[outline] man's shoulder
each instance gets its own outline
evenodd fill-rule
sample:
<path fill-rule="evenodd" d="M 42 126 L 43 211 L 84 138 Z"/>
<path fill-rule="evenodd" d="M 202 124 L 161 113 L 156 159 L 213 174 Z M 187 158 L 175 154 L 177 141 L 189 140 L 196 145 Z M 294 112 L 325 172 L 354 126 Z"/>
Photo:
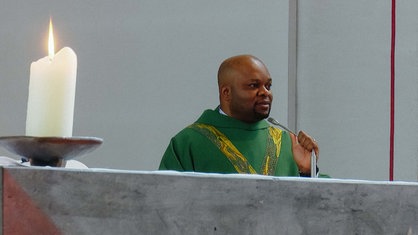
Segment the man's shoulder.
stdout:
<path fill-rule="evenodd" d="M 198 123 L 193 123 L 185 127 L 177 133 L 174 137 L 175 138 L 182 138 L 190 136 L 193 136 L 197 134 L 198 133 L 195 128 L 196 128 L 197 124 Z"/>
<path fill-rule="evenodd" d="M 200 116 L 194 123 L 190 124 L 179 131 L 175 136 L 176 137 L 180 137 L 185 136 L 192 135 L 196 133 L 196 129 L 195 128 L 197 124 L 206 124 L 210 125 L 210 121 L 212 121 L 212 119 L 218 115 L 220 115 L 218 111 L 210 109 L 206 109 L 208 110 L 204 110 L 203 112 Z"/>

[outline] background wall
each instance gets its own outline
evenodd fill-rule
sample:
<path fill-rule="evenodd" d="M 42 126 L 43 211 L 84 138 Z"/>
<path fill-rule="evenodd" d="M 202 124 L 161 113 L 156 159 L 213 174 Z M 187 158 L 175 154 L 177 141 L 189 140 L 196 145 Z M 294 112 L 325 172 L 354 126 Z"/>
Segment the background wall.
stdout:
<path fill-rule="evenodd" d="M 316 1 L 300 0 L 298 10 L 298 94 L 298 111 L 297 122 L 299 128 L 304 128 L 317 135 L 321 147 L 321 164 L 331 175 L 346 178 L 377 179 L 389 179 L 390 95 L 391 1 Z M 417 163 L 418 149 L 417 145 L 418 129 L 417 121 L 418 113 L 417 45 L 418 39 L 418 19 L 416 14 L 418 7 L 418 1 L 397 1 L 396 10 L 396 20 L 395 95 L 395 155 L 394 180 L 417 180 Z"/>
<path fill-rule="evenodd" d="M 178 131 L 195 120 L 204 109 L 216 107 L 218 103 L 216 77 L 218 65 L 224 59 L 235 54 L 250 53 L 259 57 L 267 64 L 274 79 L 273 90 L 275 97 L 272 115 L 284 124 L 293 125 L 310 133 L 319 141 L 321 147 L 320 168 L 334 177 L 379 180 L 387 180 L 389 176 L 390 68 L 391 1 L 367 0 L 343 1 L 323 0 L 319 1 L 305 0 L 266 0 L 261 3 L 249 0 L 209 1 L 182 0 L 173 2 L 167 1 L 123 0 L 118 2 L 93 0 L 57 1 L 41 0 L 30 4 L 22 0 L 5 0 L 0 3 L 0 111 L 0 135 L 24 135 L 30 62 L 47 55 L 47 29 L 49 17 L 53 18 L 57 48 L 71 46 L 78 55 L 78 67 L 74 135 L 103 137 L 105 142 L 100 148 L 80 159 L 91 167 L 98 167 L 139 170 L 155 170 L 171 137 Z M 417 123 L 418 111 L 417 47 L 418 37 L 418 2 L 413 0 L 397 1 L 395 151 L 395 180 L 417 180 L 418 176 L 418 127 Z M 297 84 L 288 93 L 288 81 Z M 2 149 L 0 154 L 18 158 Z"/>
<path fill-rule="evenodd" d="M 274 79 L 274 91 L 275 97 L 272 115 L 285 123 L 287 116 L 287 61 L 288 1 L 269 0 L 265 2 L 233 0 L 197 1 L 193 0 L 167 1 L 124 0 L 118 1 L 88 0 L 62 1 L 42 0 L 31 3 L 21 0 L 8 0 L 0 2 L 0 82 L 0 136 L 24 135 L 30 63 L 47 55 L 48 18 L 52 16 L 57 49 L 68 46 L 74 49 L 78 57 L 78 72 L 73 136 L 94 136 L 104 138 L 104 143 L 100 148 L 80 159 L 90 167 L 97 167 L 142 170 L 155 170 L 171 137 L 178 131 L 198 118 L 204 109 L 215 108 L 218 104 L 216 75 L 219 64 L 226 58 L 237 54 L 248 53 L 258 56 L 267 64 Z M 0 154 L 18 158 L 2 148 Z"/>

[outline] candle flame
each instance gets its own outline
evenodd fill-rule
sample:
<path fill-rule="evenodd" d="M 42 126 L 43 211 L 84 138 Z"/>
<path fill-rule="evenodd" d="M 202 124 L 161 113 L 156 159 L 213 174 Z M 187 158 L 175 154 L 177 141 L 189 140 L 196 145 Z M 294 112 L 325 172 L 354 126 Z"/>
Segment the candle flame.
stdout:
<path fill-rule="evenodd" d="M 49 26 L 49 30 L 48 47 L 48 55 L 50 60 L 52 60 L 54 56 L 54 41 L 53 34 L 52 19 L 50 18 Z"/>

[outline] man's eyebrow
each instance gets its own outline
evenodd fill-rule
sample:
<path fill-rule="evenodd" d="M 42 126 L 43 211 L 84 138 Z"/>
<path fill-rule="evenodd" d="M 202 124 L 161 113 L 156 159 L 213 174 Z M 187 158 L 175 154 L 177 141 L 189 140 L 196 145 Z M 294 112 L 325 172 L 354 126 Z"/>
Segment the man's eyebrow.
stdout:
<path fill-rule="evenodd" d="M 259 82 L 262 80 L 258 78 L 252 78 L 248 81 L 251 82 Z M 268 78 L 267 82 L 271 82 L 270 83 L 272 82 L 272 78 Z"/>
<path fill-rule="evenodd" d="M 272 78 L 268 78 L 267 82 L 272 83 Z"/>

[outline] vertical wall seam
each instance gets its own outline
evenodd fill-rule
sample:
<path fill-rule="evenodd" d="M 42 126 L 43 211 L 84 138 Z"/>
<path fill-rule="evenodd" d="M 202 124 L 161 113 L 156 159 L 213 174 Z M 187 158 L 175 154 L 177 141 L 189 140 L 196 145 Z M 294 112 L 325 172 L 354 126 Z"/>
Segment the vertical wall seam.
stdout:
<path fill-rule="evenodd" d="M 395 45 L 396 33 L 396 0 L 392 0 L 391 13 L 391 42 L 390 65 L 390 138 L 389 161 L 389 180 L 393 182 L 394 176 L 394 145 L 395 123 L 395 49 L 396 43 Z"/>
<path fill-rule="evenodd" d="M 297 12 L 298 4 L 298 0 L 289 0 L 289 4 L 288 35 L 288 105 L 287 122 L 287 126 L 292 130 L 297 130 L 297 34 L 298 26 L 297 28 L 298 20 L 298 16 Z"/>

